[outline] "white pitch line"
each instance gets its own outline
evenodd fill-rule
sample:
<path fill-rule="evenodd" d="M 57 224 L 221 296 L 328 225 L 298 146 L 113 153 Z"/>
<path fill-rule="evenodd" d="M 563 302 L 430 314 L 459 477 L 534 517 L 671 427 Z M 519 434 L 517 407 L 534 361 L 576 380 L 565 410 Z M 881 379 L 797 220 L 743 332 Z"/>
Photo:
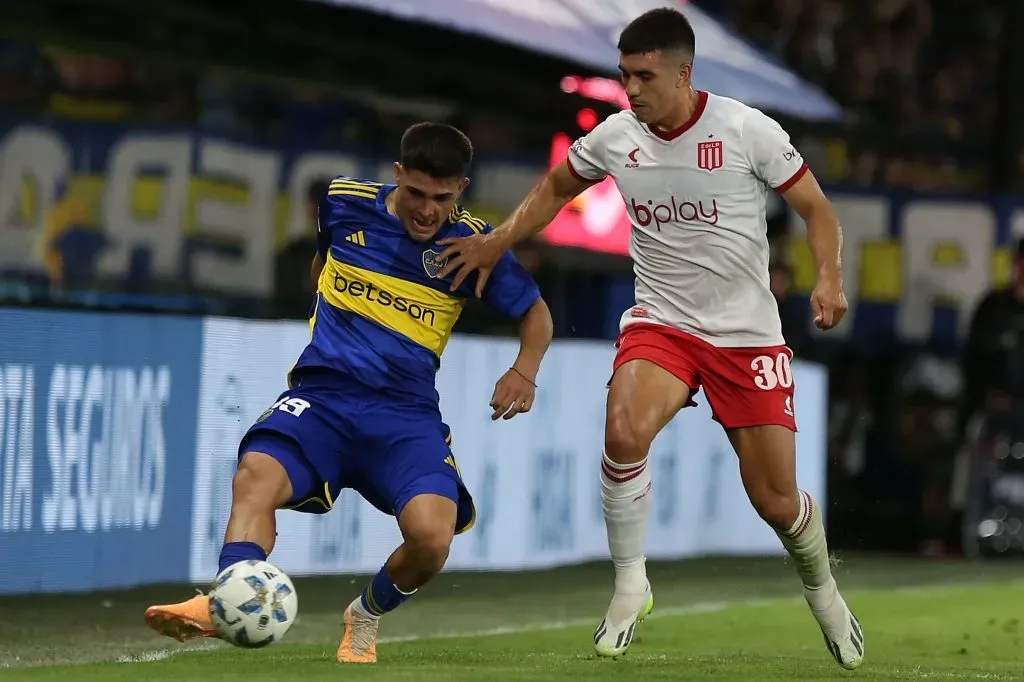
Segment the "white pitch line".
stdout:
<path fill-rule="evenodd" d="M 380 638 L 378 643 L 385 644 L 442 639 L 473 638 L 532 633 L 533 632 L 555 631 L 595 625 L 598 621 L 592 618 L 537 623 L 519 626 L 506 626 L 470 631 L 456 631 Z M 647 620 L 670 617 L 676 617 L 719 612 L 732 607 L 757 605 L 759 600 L 698 603 L 682 607 L 672 607 L 656 610 L 647 616 Z"/>
<path fill-rule="evenodd" d="M 600 619 L 590 618 L 537 623 L 519 626 L 507 626 L 469 631 L 456 631 L 389 637 L 383 637 L 378 640 L 380 644 L 411 642 L 441 639 L 475 638 L 560 630 L 597 625 Z M 721 612 L 733 608 L 756 607 L 767 607 L 791 603 L 805 603 L 801 595 L 788 597 L 760 598 L 713 602 L 700 602 L 685 606 L 657 608 L 647 616 L 647 620 L 698 615 Z M 849 590 L 843 593 L 848 596 L 879 593 L 911 594 L 936 590 L 950 590 L 965 589 L 993 583 L 967 582 L 937 583 L 897 587 L 874 587 Z M 1011 585 L 1024 588 L 1024 581 L 1011 581 Z"/>
<path fill-rule="evenodd" d="M 507 626 L 469 631 L 456 631 L 389 637 L 383 637 L 378 640 L 379 644 L 405 643 L 419 641 L 466 638 L 477 638 L 562 630 L 593 625 L 594 619 L 585 619 L 563 620 L 517 626 Z M 751 606 L 792 601 L 791 599 L 777 599 L 775 600 L 750 600 L 731 602 L 715 602 L 699 603 L 682 607 L 670 607 L 654 611 L 647 618 L 648 620 L 720 612 L 732 607 Z M 121 655 L 114 660 L 118 663 L 133 664 L 159 662 L 180 654 L 209 652 L 222 648 L 219 644 L 212 642 L 205 642 L 185 648 L 153 650 Z"/>
<path fill-rule="evenodd" d="M 180 648 L 155 650 L 148 650 L 120 655 L 113 662 L 126 664 L 149 663 L 162 661 L 177 655 L 186 653 L 209 652 L 221 648 L 217 643 L 208 641 L 199 641 Z"/>
<path fill-rule="evenodd" d="M 467 631 L 454 631 L 380 638 L 379 644 L 402 643 L 435 640 L 502 636 L 569 629 L 592 626 L 598 621 L 593 618 L 554 621 L 516 626 L 507 626 Z M 722 612 L 733 608 L 764 607 L 792 603 L 804 603 L 802 596 L 792 596 L 715 602 L 702 602 L 684 606 L 657 609 L 648 616 L 648 620 L 699 615 Z M 195 645 L 174 649 L 143 652 L 119 656 L 116 660 L 121 663 L 144 663 L 160 661 L 179 654 L 214 651 L 220 648 L 220 643 L 200 642 Z M 950 590 L 967 589 L 994 583 L 969 582 L 938 583 L 899 587 L 875 587 L 850 590 L 847 595 L 871 594 L 883 592 L 890 593 L 918 593 L 936 590 Z M 1024 587 L 1024 581 L 1006 581 L 1015 587 Z M 909 671 L 915 676 L 922 676 L 920 672 Z M 987 679 L 1003 679 L 996 676 Z"/>

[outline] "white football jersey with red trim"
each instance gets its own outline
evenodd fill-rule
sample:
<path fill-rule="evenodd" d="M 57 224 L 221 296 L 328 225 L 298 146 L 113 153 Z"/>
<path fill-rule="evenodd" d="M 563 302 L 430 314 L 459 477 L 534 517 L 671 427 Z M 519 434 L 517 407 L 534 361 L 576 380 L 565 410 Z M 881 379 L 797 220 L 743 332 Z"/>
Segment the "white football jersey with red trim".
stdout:
<path fill-rule="evenodd" d="M 807 165 L 779 124 L 758 110 L 731 99 L 700 92 L 698 106 L 690 122 L 672 132 L 653 131 L 628 110 L 614 114 L 572 145 L 568 155 L 569 166 L 575 176 L 590 182 L 612 176 L 626 205 L 632 223 L 630 253 L 634 262 L 636 305 L 623 314 L 621 328 L 636 322 L 665 324 L 695 335 L 719 347 L 766 347 L 784 344 L 778 307 L 769 287 L 769 246 L 766 233 L 766 202 L 769 189 L 783 193 L 807 172 Z"/>

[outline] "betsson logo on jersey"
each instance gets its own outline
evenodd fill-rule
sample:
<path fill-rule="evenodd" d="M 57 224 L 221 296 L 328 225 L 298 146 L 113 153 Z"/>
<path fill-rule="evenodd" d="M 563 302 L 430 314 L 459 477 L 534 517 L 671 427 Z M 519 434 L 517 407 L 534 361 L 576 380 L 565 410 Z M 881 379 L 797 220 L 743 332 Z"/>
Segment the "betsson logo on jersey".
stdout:
<path fill-rule="evenodd" d="M 660 232 L 663 225 L 674 222 L 687 223 L 699 222 L 716 226 L 719 218 L 717 202 L 714 198 L 709 202 L 704 200 L 690 201 L 680 201 L 673 195 L 668 198 L 667 203 L 654 203 L 653 199 L 638 204 L 635 198 L 630 198 L 630 205 L 637 224 L 645 228 L 653 223 Z"/>
<path fill-rule="evenodd" d="M 435 325 L 436 310 L 409 300 L 403 296 L 395 294 L 371 282 L 348 280 L 338 272 L 334 277 L 333 285 L 335 290 L 342 294 L 346 293 L 357 298 L 362 298 L 369 302 L 385 307 L 392 307 L 397 311 L 405 313 L 415 320 L 423 322 L 431 327 Z"/>

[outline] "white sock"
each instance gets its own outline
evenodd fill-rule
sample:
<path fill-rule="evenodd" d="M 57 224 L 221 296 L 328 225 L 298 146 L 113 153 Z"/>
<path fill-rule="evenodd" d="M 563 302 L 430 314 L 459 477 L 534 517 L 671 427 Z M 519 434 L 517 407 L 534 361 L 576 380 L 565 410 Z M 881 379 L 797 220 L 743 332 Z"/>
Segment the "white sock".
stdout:
<path fill-rule="evenodd" d="M 800 511 L 794 524 L 788 531 L 778 533 L 780 539 L 794 561 L 796 569 L 805 589 L 805 595 L 814 609 L 827 608 L 835 596 L 835 583 L 831 573 L 831 568 L 825 533 L 820 511 L 808 492 L 800 490 L 799 494 L 800 500 Z"/>
<path fill-rule="evenodd" d="M 644 539 L 653 504 L 653 493 L 651 487 L 651 476 L 646 457 L 639 462 L 625 465 L 615 463 L 605 454 L 602 461 L 601 476 L 602 503 L 606 525 L 610 553 L 616 574 L 615 593 L 644 593 L 648 586 L 645 564 Z"/>
<path fill-rule="evenodd" d="M 369 618 L 378 621 L 381 616 L 378 614 L 373 613 L 367 610 L 363 605 L 361 597 L 357 597 L 351 604 L 352 611 L 366 618 Z"/>

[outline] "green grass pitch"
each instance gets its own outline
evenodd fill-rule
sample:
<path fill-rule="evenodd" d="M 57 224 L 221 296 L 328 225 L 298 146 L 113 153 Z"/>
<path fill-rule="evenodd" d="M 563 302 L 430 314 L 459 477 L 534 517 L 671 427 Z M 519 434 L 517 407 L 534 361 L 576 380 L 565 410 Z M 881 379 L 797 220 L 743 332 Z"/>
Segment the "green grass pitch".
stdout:
<path fill-rule="evenodd" d="M 718 559 L 649 565 L 657 606 L 627 656 L 617 660 L 598 659 L 591 650 L 591 635 L 610 598 L 611 568 L 605 563 L 537 573 L 444 574 L 382 623 L 377 666 L 341 666 L 334 661 L 341 610 L 361 590 L 366 577 L 338 577 L 297 580 L 301 614 L 285 641 L 262 650 L 237 650 L 218 642 L 182 645 L 150 633 L 141 618 L 147 604 L 179 600 L 193 593 L 190 587 L 168 586 L 92 595 L 0 598 L 0 681 L 64 682 L 236 680 L 257 681 L 409 680 L 414 682 L 604 680 L 1024 680 L 1024 635 L 1019 624 L 1024 608 L 1023 564 L 1004 561 L 987 563 L 851 557 L 837 567 L 837 576 L 866 633 L 867 654 L 864 666 L 855 672 L 842 671 L 827 654 L 819 631 L 801 598 L 794 573 L 783 559 Z"/>

